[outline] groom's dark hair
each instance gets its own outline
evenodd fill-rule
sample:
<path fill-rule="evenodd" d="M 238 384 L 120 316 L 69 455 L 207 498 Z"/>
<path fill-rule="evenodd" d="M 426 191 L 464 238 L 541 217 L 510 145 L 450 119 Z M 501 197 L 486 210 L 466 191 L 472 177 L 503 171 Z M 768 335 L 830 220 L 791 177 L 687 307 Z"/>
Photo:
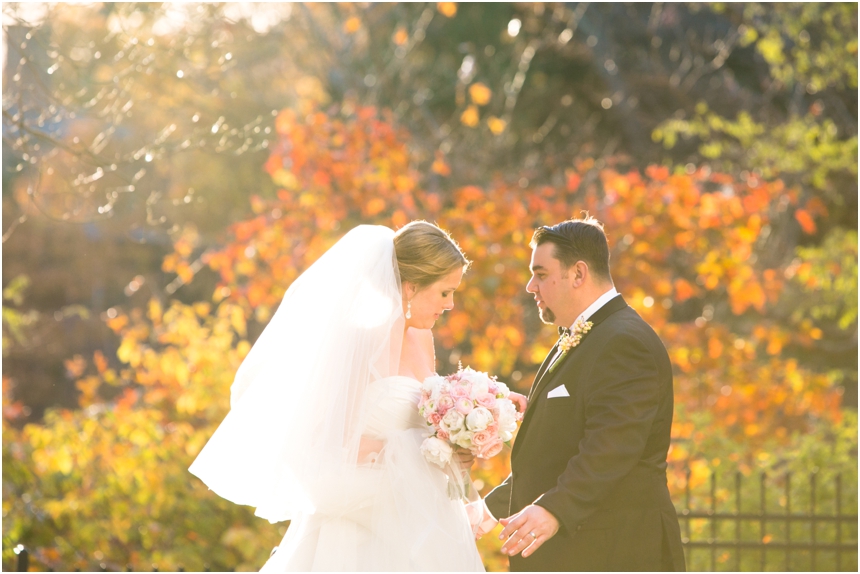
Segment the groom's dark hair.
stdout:
<path fill-rule="evenodd" d="M 586 213 L 585 218 L 568 220 L 552 226 L 542 226 L 536 229 L 530 244 L 533 248 L 545 243 L 554 243 L 554 255 L 564 267 L 569 269 L 578 261 L 584 261 L 595 276 L 603 281 L 612 282 L 609 266 L 610 256 L 607 239 L 601 222 Z"/>

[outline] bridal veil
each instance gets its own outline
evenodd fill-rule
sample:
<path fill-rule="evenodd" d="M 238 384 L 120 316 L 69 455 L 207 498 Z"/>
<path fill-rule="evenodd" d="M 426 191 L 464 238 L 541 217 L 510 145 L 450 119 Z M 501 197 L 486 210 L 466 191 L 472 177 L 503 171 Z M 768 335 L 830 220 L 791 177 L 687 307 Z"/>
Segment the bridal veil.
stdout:
<path fill-rule="evenodd" d="M 399 276 L 393 242 L 394 232 L 386 227 L 362 225 L 350 231 L 296 280 L 287 291 L 280 306 L 238 370 L 231 391 L 231 410 L 189 469 L 215 493 L 235 503 L 254 506 L 257 515 L 274 522 L 290 519 L 301 513 L 313 513 L 339 496 L 348 497 L 348 491 L 361 481 L 356 464 L 368 397 L 366 390 L 371 382 L 397 374 L 404 327 Z"/>

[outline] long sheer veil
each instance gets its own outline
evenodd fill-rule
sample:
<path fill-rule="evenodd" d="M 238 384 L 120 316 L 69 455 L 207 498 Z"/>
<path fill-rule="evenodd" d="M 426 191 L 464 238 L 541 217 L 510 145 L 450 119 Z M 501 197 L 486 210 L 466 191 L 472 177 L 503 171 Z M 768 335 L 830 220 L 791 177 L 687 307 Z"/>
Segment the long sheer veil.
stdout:
<path fill-rule="evenodd" d="M 277 311 L 238 370 L 231 391 L 231 410 L 189 469 L 219 495 L 233 502 L 256 507 L 256 514 L 273 522 L 290 519 L 300 512 L 314 512 L 325 500 L 353 484 L 369 382 L 397 374 L 404 327 L 399 277 L 393 242 L 394 232 L 386 227 L 362 225 L 350 231 L 291 285 Z"/>

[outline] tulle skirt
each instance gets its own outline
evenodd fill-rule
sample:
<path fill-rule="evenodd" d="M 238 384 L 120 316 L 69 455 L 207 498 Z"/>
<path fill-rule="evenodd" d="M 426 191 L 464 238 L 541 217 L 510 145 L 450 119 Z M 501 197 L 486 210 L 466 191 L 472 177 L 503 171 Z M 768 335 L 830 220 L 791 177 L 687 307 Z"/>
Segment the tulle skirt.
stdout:
<path fill-rule="evenodd" d="M 361 468 L 348 484 L 331 483 L 324 488 L 316 487 L 316 512 L 295 517 L 278 549 L 261 570 L 270 572 L 291 571 L 484 571 L 463 502 L 449 499 L 446 476 L 441 469 L 426 461 L 419 451 L 423 436 L 419 428 L 388 432 L 383 450 L 375 463 Z"/>

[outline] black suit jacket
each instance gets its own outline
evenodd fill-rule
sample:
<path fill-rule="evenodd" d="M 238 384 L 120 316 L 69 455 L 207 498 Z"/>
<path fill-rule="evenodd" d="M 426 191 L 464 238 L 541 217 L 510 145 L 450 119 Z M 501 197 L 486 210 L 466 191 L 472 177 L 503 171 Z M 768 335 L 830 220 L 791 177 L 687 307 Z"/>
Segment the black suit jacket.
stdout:
<path fill-rule="evenodd" d="M 530 393 L 529 403 L 511 455 L 512 474 L 485 498 L 489 509 L 498 518 L 510 516 L 533 502 L 547 509 L 560 521 L 560 531 L 528 558 L 510 557 L 512 571 L 642 570 L 685 570 L 677 516 L 666 483 L 666 464 L 673 413 L 673 389 L 671 365 L 665 347 L 650 326 L 618 295 L 590 317 L 593 327 L 550 374 L 546 372 L 555 347 L 541 366 Z M 563 385 L 569 396 L 548 398 L 547 394 Z"/>

